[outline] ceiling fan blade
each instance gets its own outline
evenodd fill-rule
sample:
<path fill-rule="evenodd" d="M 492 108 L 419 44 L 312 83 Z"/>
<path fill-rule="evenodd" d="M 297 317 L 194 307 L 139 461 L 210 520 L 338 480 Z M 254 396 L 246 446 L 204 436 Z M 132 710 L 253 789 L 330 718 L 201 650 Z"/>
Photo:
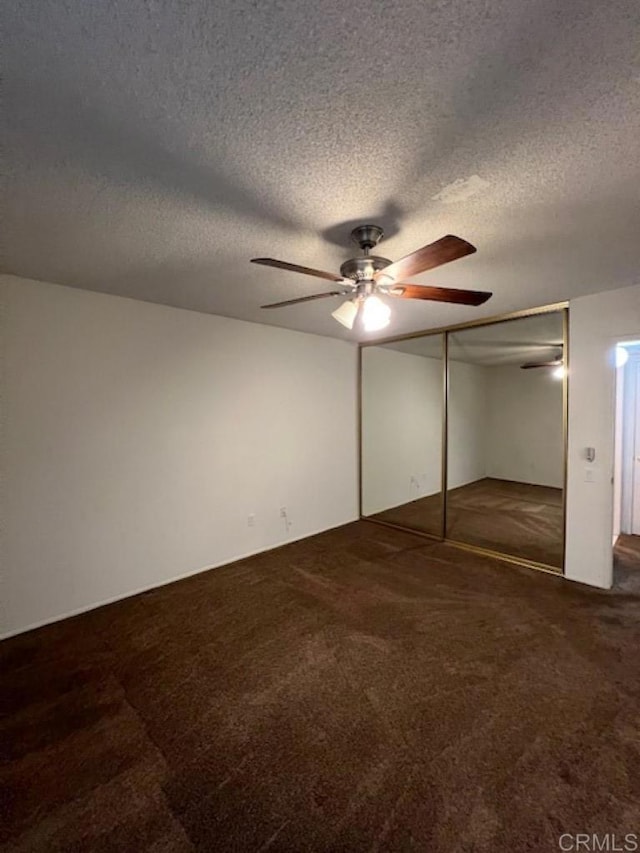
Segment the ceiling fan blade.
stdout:
<path fill-rule="evenodd" d="M 391 287 L 387 295 L 408 299 L 418 299 L 476 306 L 485 303 L 493 294 L 489 292 L 444 288 L 403 283 Z"/>
<path fill-rule="evenodd" d="M 331 281 L 338 282 L 342 282 L 346 280 L 342 277 L 325 271 L 310 268 L 270 258 L 255 258 L 250 261 L 254 263 L 309 275 Z"/>
<path fill-rule="evenodd" d="M 349 293 L 345 291 L 339 291 L 337 290 L 328 292 L 282 301 L 261 306 L 261 308 L 276 308 L 330 297 L 345 296 L 349 295 Z"/>
<path fill-rule="evenodd" d="M 415 275 L 476 252 L 476 248 L 465 240 L 453 235 L 448 235 L 432 243 L 419 249 L 379 271 L 374 277 L 378 281 L 387 277 L 397 281 Z"/>
<path fill-rule="evenodd" d="M 544 368 L 560 367 L 564 364 L 562 360 L 554 360 L 552 361 L 544 362 L 526 363 L 520 366 L 522 370 L 523 369 Z"/>

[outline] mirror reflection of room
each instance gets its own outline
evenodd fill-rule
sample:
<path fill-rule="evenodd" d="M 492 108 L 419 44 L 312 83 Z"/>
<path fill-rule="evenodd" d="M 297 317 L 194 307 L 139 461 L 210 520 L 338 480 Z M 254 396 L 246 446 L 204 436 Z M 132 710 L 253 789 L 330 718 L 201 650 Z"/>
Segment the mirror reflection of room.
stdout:
<path fill-rule="evenodd" d="M 558 311 L 449 333 L 448 445 L 446 535 L 449 539 L 525 559 L 561 570 L 563 559 L 563 497 L 564 475 L 563 383 L 563 311 Z"/>
<path fill-rule="evenodd" d="M 365 347 L 362 351 L 362 515 L 441 537 L 443 533 L 442 493 L 443 335 L 431 335 L 391 343 L 386 345 Z"/>

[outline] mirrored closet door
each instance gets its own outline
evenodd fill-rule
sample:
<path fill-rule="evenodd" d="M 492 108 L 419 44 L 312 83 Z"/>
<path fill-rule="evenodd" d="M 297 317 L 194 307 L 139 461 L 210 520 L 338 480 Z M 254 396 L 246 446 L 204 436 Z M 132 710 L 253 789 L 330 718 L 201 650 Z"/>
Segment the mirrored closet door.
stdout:
<path fill-rule="evenodd" d="M 447 539 L 512 556 L 561 571 L 563 562 L 564 414 L 564 310 L 448 332 L 448 401 L 446 535 Z"/>
<path fill-rule="evenodd" d="M 436 334 L 361 349 L 361 488 L 362 516 L 439 537 L 443 537 L 443 501 L 442 484 L 443 462 L 444 335 Z"/>
<path fill-rule="evenodd" d="M 472 324 L 441 333 L 411 336 L 382 344 L 361 345 L 361 516 L 530 565 L 562 572 L 564 554 L 564 490 L 566 462 L 567 354 L 567 308 L 553 306 L 508 319 Z"/>

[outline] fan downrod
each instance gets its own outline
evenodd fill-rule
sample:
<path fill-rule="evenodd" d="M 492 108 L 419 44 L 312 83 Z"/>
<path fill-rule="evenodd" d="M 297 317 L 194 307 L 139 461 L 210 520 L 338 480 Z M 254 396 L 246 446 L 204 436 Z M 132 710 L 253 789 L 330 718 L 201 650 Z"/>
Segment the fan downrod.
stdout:
<path fill-rule="evenodd" d="M 366 254 L 381 241 L 384 235 L 383 229 L 377 225 L 369 224 L 364 224 L 353 229 L 351 233 L 351 238 Z"/>
<path fill-rule="evenodd" d="M 376 246 L 383 236 L 383 230 L 378 225 L 369 225 L 356 226 L 351 233 L 351 239 L 363 250 L 363 255 L 355 258 L 350 258 L 341 265 L 340 272 L 345 278 L 349 278 L 358 283 L 362 281 L 372 281 L 375 274 L 391 264 L 389 259 L 370 254 L 370 250 Z"/>

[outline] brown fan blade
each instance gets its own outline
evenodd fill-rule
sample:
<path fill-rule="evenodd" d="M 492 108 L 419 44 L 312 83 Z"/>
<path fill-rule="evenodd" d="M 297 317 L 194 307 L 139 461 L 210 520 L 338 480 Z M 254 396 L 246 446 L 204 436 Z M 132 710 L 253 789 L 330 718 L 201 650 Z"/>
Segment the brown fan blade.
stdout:
<path fill-rule="evenodd" d="M 483 304 L 492 296 L 492 292 L 487 292 L 436 287 L 402 283 L 389 288 L 388 295 L 408 299 L 419 299 L 477 306 Z"/>
<path fill-rule="evenodd" d="M 309 275 L 331 281 L 338 282 L 342 282 L 346 279 L 342 277 L 329 272 L 314 269 L 270 258 L 255 258 L 250 261 L 254 263 Z"/>
<path fill-rule="evenodd" d="M 348 296 L 350 292 L 344 291 L 338 291 L 334 291 L 311 295 L 303 297 L 282 301 L 261 306 L 261 308 L 276 308 L 306 302 L 329 297 L 340 296 Z"/>
<path fill-rule="evenodd" d="M 452 235 L 448 235 L 433 243 L 419 249 L 379 271 L 374 277 L 378 281 L 388 277 L 396 281 L 415 275 L 476 252 L 476 248 L 465 240 Z"/>
<path fill-rule="evenodd" d="M 520 366 L 522 370 L 523 369 L 544 368 L 561 367 L 563 364 L 562 360 L 554 360 L 552 361 L 544 362 L 526 363 Z"/>

